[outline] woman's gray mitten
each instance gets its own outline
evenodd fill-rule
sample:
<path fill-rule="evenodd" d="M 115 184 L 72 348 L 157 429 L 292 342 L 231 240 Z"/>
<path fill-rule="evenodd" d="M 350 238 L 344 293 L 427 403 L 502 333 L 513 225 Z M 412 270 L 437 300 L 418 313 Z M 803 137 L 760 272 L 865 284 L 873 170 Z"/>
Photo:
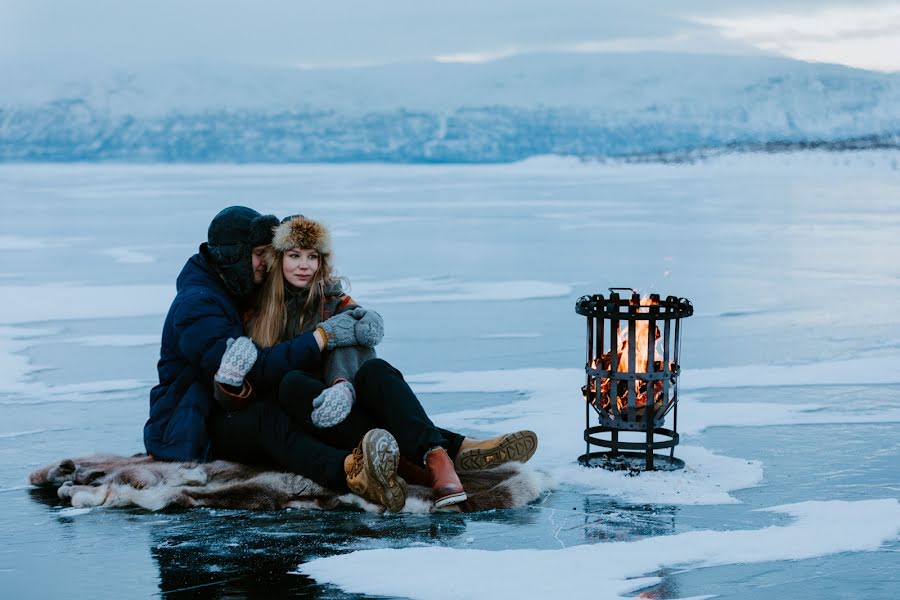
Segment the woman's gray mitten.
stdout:
<path fill-rule="evenodd" d="M 348 311 L 332 317 L 323 322 L 319 325 L 325 333 L 327 340 L 327 346 L 333 348 L 357 345 L 358 343 L 355 332 L 355 326 L 358 320 L 352 315 L 352 311 Z"/>
<path fill-rule="evenodd" d="M 236 339 L 230 337 L 226 343 L 227 348 L 220 363 L 220 367 L 214 377 L 215 381 L 228 385 L 238 387 L 243 385 L 244 379 L 256 361 L 258 352 L 257 348 L 249 337 L 240 337 Z"/>
<path fill-rule="evenodd" d="M 359 319 L 355 326 L 355 332 L 359 345 L 367 347 L 373 347 L 380 343 L 384 336 L 384 323 L 381 315 L 373 310 L 359 307 L 350 311 L 353 316 Z"/>
<path fill-rule="evenodd" d="M 319 429 L 332 427 L 342 422 L 350 412 L 355 399 L 355 391 L 351 383 L 347 381 L 342 381 L 326 389 L 311 402 L 314 408 L 311 414 L 312 423 Z"/>

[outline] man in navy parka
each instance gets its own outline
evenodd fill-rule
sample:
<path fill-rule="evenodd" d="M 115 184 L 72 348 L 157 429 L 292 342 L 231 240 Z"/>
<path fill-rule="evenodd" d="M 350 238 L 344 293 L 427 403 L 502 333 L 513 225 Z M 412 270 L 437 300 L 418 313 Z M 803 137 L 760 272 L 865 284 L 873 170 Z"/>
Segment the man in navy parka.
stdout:
<path fill-rule="evenodd" d="M 151 390 L 149 417 L 144 428 L 144 441 L 147 452 L 156 459 L 177 461 L 210 460 L 210 439 L 206 424 L 213 405 L 213 376 L 219 368 L 229 338 L 245 336 L 242 317 L 252 301 L 255 290 L 265 275 L 263 251 L 271 241 L 273 228 L 279 221 L 272 215 L 263 216 L 250 208 L 235 206 L 222 210 L 210 224 L 207 243 L 201 245 L 198 253 L 189 259 L 177 279 L 177 294 L 171 305 L 164 324 L 158 365 L 159 383 Z M 322 352 L 312 332 L 268 348 L 259 349 L 257 360 L 245 378 L 258 395 L 276 390 L 285 373 L 294 370 L 311 370 L 319 367 Z"/>

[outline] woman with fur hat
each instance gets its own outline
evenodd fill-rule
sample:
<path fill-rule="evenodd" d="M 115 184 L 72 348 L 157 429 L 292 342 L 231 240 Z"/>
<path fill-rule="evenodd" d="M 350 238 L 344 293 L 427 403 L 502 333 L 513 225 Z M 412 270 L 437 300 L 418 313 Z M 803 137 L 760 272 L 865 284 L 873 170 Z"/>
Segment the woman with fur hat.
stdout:
<path fill-rule="evenodd" d="M 284 377 L 278 393 L 278 404 L 315 437 L 335 448 L 353 448 L 370 429 L 382 427 L 396 437 L 401 457 L 399 473 L 414 482 L 432 486 L 436 507 L 463 502 L 467 498 L 456 472 L 456 466 L 464 463 L 467 468 L 487 468 L 511 460 L 529 460 L 536 448 L 537 440 L 534 432 L 522 431 L 485 441 L 473 440 L 435 426 L 398 370 L 385 361 L 376 358 L 372 349 L 383 338 L 383 321 L 378 313 L 358 306 L 343 290 L 340 280 L 332 270 L 332 247 L 328 231 L 322 224 L 301 215 L 286 219 L 276 228 L 272 244 L 271 267 L 254 314 L 247 327 L 250 337 L 264 349 L 311 329 L 326 340 L 323 372 L 312 374 L 296 371 Z M 321 326 L 330 316 L 348 312 L 355 318 L 352 332 L 324 330 Z M 329 348 L 335 336 L 354 336 L 359 344 Z"/>
<path fill-rule="evenodd" d="M 334 276 L 331 264 L 332 249 L 328 231 L 318 222 L 300 216 L 286 218 L 274 231 L 271 247 L 269 275 L 259 297 L 256 310 L 248 323 L 248 331 L 255 342 L 263 347 L 268 347 L 307 331 L 317 331 L 325 340 L 327 349 L 319 378 L 330 384 L 351 379 L 363 362 L 375 356 L 373 348 L 383 337 L 383 322 L 377 313 L 360 308 L 343 290 L 341 279 Z M 335 333 L 316 326 L 334 316 L 349 311 L 357 320 L 353 332 L 360 344 L 331 349 L 327 348 Z"/>

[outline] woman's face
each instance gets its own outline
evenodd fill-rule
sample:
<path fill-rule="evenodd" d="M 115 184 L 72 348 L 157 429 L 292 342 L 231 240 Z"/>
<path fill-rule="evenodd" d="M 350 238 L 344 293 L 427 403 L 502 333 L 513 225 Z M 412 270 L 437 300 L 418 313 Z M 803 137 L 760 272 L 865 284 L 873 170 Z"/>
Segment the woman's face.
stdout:
<path fill-rule="evenodd" d="M 282 268 L 284 279 L 291 285 L 297 288 L 306 288 L 310 283 L 319 267 L 319 254 L 316 250 L 295 248 L 286 252 L 283 257 Z"/>

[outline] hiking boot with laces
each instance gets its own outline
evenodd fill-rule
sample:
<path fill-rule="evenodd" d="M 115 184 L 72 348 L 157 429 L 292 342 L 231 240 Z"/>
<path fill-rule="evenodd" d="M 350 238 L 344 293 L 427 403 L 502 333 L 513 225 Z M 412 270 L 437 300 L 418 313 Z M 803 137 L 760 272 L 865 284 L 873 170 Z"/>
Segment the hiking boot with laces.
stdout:
<path fill-rule="evenodd" d="M 398 512 L 403 508 L 406 498 L 406 484 L 397 474 L 400 455 L 396 440 L 388 431 L 381 429 L 372 429 L 366 433 L 361 442 L 343 462 L 348 486 L 352 492 L 370 502 L 384 506 L 389 512 Z"/>
<path fill-rule="evenodd" d="M 469 471 L 489 469 L 511 461 L 526 462 L 534 455 L 538 442 L 536 433 L 528 430 L 523 430 L 506 434 L 485 440 L 474 441 L 464 440 L 454 461 L 457 471 Z"/>

